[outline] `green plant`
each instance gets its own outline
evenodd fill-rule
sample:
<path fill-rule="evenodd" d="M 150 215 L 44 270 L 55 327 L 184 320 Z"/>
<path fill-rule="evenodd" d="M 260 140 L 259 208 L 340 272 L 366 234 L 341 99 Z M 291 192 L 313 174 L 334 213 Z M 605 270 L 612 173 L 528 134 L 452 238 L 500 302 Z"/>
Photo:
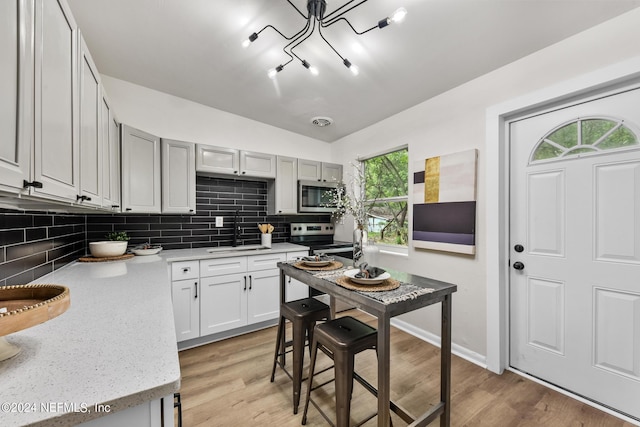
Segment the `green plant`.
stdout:
<path fill-rule="evenodd" d="M 118 232 L 113 232 L 107 233 L 106 238 L 111 241 L 127 241 L 130 239 L 126 231 L 120 231 Z"/>

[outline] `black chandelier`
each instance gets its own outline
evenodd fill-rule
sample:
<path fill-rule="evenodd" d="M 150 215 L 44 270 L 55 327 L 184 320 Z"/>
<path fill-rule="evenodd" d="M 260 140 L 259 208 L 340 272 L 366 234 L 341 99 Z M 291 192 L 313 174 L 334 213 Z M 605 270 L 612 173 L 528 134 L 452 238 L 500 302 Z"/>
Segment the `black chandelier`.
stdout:
<path fill-rule="evenodd" d="M 377 28 L 381 29 L 394 22 L 402 22 L 407 12 L 405 8 L 399 8 L 389 17 L 383 19 L 369 29 L 359 32 L 352 25 L 343 15 L 369 0 L 361 0 L 356 4 L 348 7 L 357 0 L 351 0 L 325 16 L 326 6 L 326 0 L 307 0 L 307 15 L 303 14 L 291 1 L 287 1 L 307 22 L 302 29 L 290 37 L 286 36 L 272 25 L 267 25 L 257 32 L 253 33 L 242 43 L 243 47 L 247 47 L 256 40 L 261 32 L 268 28 L 272 29 L 289 42 L 283 48 L 284 53 L 289 56 L 290 60 L 268 71 L 269 77 L 274 78 L 278 72 L 282 71 L 284 67 L 296 59 L 314 75 L 318 75 L 318 70 L 308 62 L 297 55 L 293 50 L 311 36 L 317 27 L 319 35 L 340 58 L 344 64 L 354 75 L 358 75 L 359 71 L 357 67 L 339 53 L 323 34 L 322 29 L 330 26 L 340 21 L 344 21 L 358 36 Z"/>

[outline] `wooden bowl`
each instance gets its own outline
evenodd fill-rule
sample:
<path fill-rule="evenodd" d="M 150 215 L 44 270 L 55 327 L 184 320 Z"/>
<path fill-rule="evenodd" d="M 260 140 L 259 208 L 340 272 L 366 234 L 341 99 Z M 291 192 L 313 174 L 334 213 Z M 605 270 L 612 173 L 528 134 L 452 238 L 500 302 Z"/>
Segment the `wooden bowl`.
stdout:
<path fill-rule="evenodd" d="M 4 336 L 45 322 L 60 315 L 66 311 L 70 305 L 69 289 L 65 286 L 49 284 L 32 284 L 28 285 L 17 285 L 0 287 L 0 310 L 4 311 L 0 313 L 0 361 L 16 355 L 20 349 L 4 341 Z"/>

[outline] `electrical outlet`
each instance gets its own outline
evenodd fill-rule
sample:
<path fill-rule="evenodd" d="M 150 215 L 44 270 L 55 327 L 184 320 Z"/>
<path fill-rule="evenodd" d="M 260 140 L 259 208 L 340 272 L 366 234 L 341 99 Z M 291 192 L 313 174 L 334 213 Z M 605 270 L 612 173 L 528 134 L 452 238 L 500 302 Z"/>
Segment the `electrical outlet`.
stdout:
<path fill-rule="evenodd" d="M 215 227 L 223 227 L 223 217 L 219 216 L 215 217 Z"/>

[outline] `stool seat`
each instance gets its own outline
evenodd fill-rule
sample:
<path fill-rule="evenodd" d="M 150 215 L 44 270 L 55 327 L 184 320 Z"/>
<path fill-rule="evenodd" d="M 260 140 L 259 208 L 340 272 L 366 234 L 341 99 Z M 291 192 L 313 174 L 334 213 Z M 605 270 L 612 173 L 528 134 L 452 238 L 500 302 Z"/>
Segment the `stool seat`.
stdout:
<path fill-rule="evenodd" d="M 331 315 L 330 307 L 314 298 L 305 298 L 280 304 L 280 316 L 278 325 L 276 346 L 271 377 L 271 382 L 274 382 L 276 366 L 279 364 L 284 371 L 293 381 L 293 414 L 297 413 L 300 400 L 305 342 L 308 338 L 309 348 L 313 339 L 314 328 L 317 321 L 330 319 Z M 284 368 L 284 357 L 287 346 L 293 346 L 293 376 Z M 293 341 L 289 343 L 285 342 L 285 320 L 292 322 Z"/>
<path fill-rule="evenodd" d="M 356 354 L 368 349 L 376 349 L 377 341 L 377 330 L 370 326 L 350 316 L 346 316 L 328 321 L 315 327 L 311 352 L 311 360 L 309 370 L 309 379 L 303 415 L 302 424 L 306 424 L 308 408 L 310 401 L 319 411 L 320 409 L 311 398 L 311 393 L 313 389 L 313 379 L 318 348 L 334 360 L 335 384 L 336 418 L 336 427 L 348 427 L 350 418 L 350 403 L 353 389 L 354 369 L 354 358 Z M 369 419 L 376 415 L 374 413 Z M 323 384 L 315 388 L 322 387 Z"/>

